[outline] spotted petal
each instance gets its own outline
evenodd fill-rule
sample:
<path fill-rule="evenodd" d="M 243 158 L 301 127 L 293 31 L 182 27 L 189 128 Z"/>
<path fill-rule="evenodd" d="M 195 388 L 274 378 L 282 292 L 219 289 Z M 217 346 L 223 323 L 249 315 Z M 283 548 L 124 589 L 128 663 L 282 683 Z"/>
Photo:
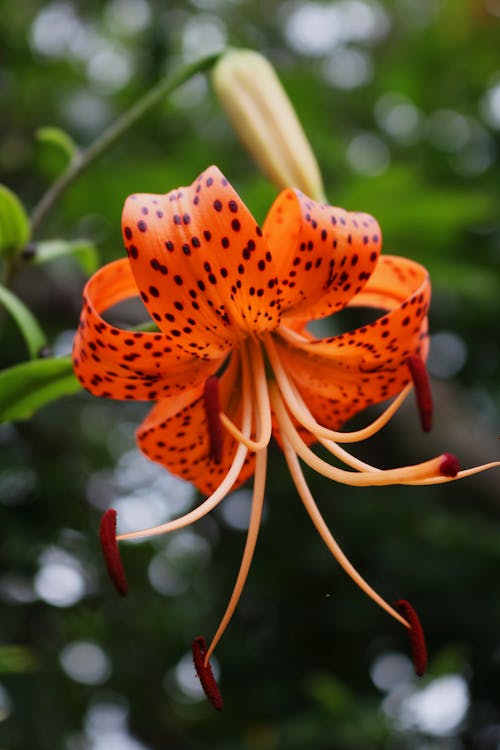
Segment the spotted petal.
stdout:
<path fill-rule="evenodd" d="M 209 495 L 214 491 L 228 471 L 234 458 L 238 446 L 237 441 L 227 434 L 223 437 L 222 458 L 219 464 L 214 460 L 211 448 L 210 434 L 203 394 L 203 385 L 177 396 L 164 399 L 157 403 L 137 431 L 137 440 L 140 448 L 149 458 L 162 464 L 176 475 L 195 484 L 202 493 Z M 220 408 L 237 424 L 241 424 L 241 376 L 238 356 L 233 356 L 227 369 L 220 379 Z M 239 485 L 254 473 L 254 456 L 250 456 L 246 461 L 235 486 Z"/>
<path fill-rule="evenodd" d="M 370 404 L 377 403 L 399 392 L 411 380 L 406 362 L 409 355 L 418 355 L 425 359 L 427 352 L 427 313 L 430 296 L 430 286 L 427 273 L 423 267 L 409 260 L 392 256 L 383 256 L 364 293 L 355 298 L 355 304 L 386 307 L 390 312 L 368 325 L 347 333 L 325 339 L 288 341 L 281 337 L 276 338 L 277 349 L 283 364 L 302 390 L 304 398 L 309 401 L 314 412 L 325 411 L 330 426 L 335 427 Z M 318 399 L 328 399 L 324 403 Z"/>
<path fill-rule="evenodd" d="M 275 329 L 279 321 L 279 293 L 276 283 L 276 273 L 272 258 L 262 238 L 261 229 L 238 195 L 216 167 L 210 167 L 189 187 L 173 191 L 165 195 L 137 194 L 127 198 L 123 214 L 123 233 L 133 271 L 143 301 L 165 335 L 182 349 L 203 356 L 214 356 L 228 350 L 241 335 Z"/>
<path fill-rule="evenodd" d="M 93 275 L 84 289 L 84 304 L 79 327 L 74 341 L 73 358 L 75 372 L 83 386 L 95 395 L 118 399 L 156 400 L 167 395 L 175 394 L 199 385 L 220 366 L 222 359 L 203 360 L 181 351 L 161 333 L 127 331 L 111 325 L 102 318 L 101 313 L 119 302 L 137 295 L 137 288 L 127 258 L 106 265 Z"/>
<path fill-rule="evenodd" d="M 270 210 L 263 227 L 264 235 L 277 267 L 281 294 L 281 307 L 286 316 L 316 318 L 331 314 L 342 308 L 362 289 L 376 265 L 381 245 L 381 233 L 377 222 L 370 215 L 349 212 L 342 209 L 314 202 L 298 191 L 286 190 L 279 195 Z"/>

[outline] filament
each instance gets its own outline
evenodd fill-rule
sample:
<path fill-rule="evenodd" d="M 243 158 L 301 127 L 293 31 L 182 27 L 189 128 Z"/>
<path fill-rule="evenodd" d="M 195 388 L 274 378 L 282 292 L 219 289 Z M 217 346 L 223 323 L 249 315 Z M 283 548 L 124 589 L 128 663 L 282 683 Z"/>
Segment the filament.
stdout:
<path fill-rule="evenodd" d="M 230 600 L 218 628 L 206 653 L 204 662 L 206 666 L 209 659 L 215 648 L 225 631 L 230 621 L 238 603 L 245 585 L 254 553 L 261 521 L 264 496 L 267 460 L 267 449 L 257 453 L 256 460 L 253 494 L 250 519 L 246 542 L 241 563 L 234 588 L 231 595 Z"/>
<path fill-rule="evenodd" d="M 500 466 L 500 461 L 494 461 L 482 465 L 469 468 L 470 469 L 461 470 L 454 476 L 446 476 L 442 475 L 434 477 L 423 478 L 404 482 L 404 484 L 411 485 L 418 485 L 439 484 L 465 478 Z"/>
<path fill-rule="evenodd" d="M 265 342 L 266 350 L 283 397 L 291 413 L 302 425 L 319 439 L 321 437 L 341 443 L 359 442 L 372 436 L 385 426 L 403 403 L 412 388 L 412 384 L 408 384 L 383 412 L 369 425 L 362 429 L 350 432 L 334 431 L 319 424 L 312 415 L 303 400 L 297 388 L 288 377 L 279 356 L 274 342 L 271 337 L 267 337 Z"/>
<path fill-rule="evenodd" d="M 407 628 L 411 625 L 373 589 L 361 576 L 344 554 L 328 528 L 313 498 L 302 471 L 297 456 L 285 434 L 282 434 L 283 450 L 291 476 L 304 505 L 313 523 L 329 550 L 350 578 L 377 604 Z"/>
<path fill-rule="evenodd" d="M 396 469 L 369 471 L 359 473 L 346 471 L 332 466 L 315 455 L 304 442 L 295 428 L 288 414 L 281 398 L 276 384 L 270 383 L 271 400 L 282 434 L 286 436 L 296 452 L 312 469 L 325 476 L 341 483 L 356 486 L 399 484 L 404 484 L 413 480 L 426 478 L 430 475 L 437 476 L 441 465 L 446 459 L 446 455 L 442 455 L 423 463 Z"/>
<path fill-rule="evenodd" d="M 217 506 L 220 501 L 227 495 L 238 478 L 243 467 L 248 451 L 248 447 L 240 441 L 231 465 L 227 473 L 215 491 L 203 502 L 197 507 L 183 516 L 160 525 L 137 531 L 125 533 L 116 537 L 118 541 L 129 539 L 133 539 L 164 534 L 186 526 L 199 520 Z M 242 400 L 242 434 L 248 438 L 250 434 L 252 415 L 252 400 L 250 392 L 244 393 Z"/>
<path fill-rule="evenodd" d="M 220 419 L 223 426 L 237 441 L 246 445 L 252 451 L 256 452 L 266 447 L 271 439 L 272 425 L 270 404 L 262 352 L 259 345 L 253 345 L 254 357 L 250 357 L 246 348 L 243 344 L 241 348 L 242 360 L 243 386 L 243 394 L 250 398 L 255 395 L 257 409 L 261 419 L 260 437 L 257 441 L 245 436 L 225 413 L 220 413 Z M 255 394 L 251 393 L 255 390 Z"/>

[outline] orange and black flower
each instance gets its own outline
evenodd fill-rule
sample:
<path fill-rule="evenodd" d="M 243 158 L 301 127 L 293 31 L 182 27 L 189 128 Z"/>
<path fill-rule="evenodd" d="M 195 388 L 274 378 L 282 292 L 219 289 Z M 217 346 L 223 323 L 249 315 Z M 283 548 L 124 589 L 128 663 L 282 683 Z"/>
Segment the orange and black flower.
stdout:
<path fill-rule="evenodd" d="M 83 386 L 97 396 L 151 401 L 155 404 L 136 434 L 141 451 L 193 485 L 209 498 L 184 516 L 156 527 L 115 537 L 115 511 L 106 513 L 100 530 L 108 568 L 122 594 L 127 586 L 115 543 L 119 540 L 163 534 L 193 523 L 214 508 L 231 490 L 254 475 L 252 508 L 243 560 L 227 610 L 208 649 L 200 638 L 193 645 L 197 671 L 209 697 L 220 708 L 222 703 L 207 661 L 232 616 L 247 577 L 258 534 L 264 495 L 268 445 L 273 434 L 281 447 L 298 492 L 322 539 L 345 570 L 372 599 L 410 630 L 417 671 L 425 667 L 425 646 L 414 610 L 403 600 L 393 608 L 362 579 L 343 554 L 325 523 L 305 481 L 299 460 L 325 476 L 348 485 L 435 484 L 478 472 L 497 463 L 460 471 L 456 459 L 447 452 L 418 465 L 383 470 L 359 460 L 341 446 L 370 437 L 386 424 L 414 386 L 423 428 L 431 429 L 432 403 L 425 366 L 428 347 L 428 311 L 431 290 L 428 274 L 421 265 L 401 257 L 381 255 L 381 229 L 371 216 L 318 203 L 293 189 L 280 193 L 261 228 L 219 169 L 210 166 L 191 186 L 162 195 L 138 194 L 128 197 L 123 214 L 123 234 L 128 257 L 103 267 L 89 281 L 84 292 L 84 306 L 74 346 L 74 369 Z M 349 305 L 385 310 L 375 321 L 350 332 L 326 338 L 315 338 L 306 327 L 310 321 L 334 314 Z M 123 330 L 104 321 L 102 314 L 118 302 L 139 295 L 157 326 L 157 332 Z M 347 420 L 370 405 L 378 403 L 396 397 L 372 424 L 354 432 L 340 430 Z M 310 445 L 319 441 L 345 468 L 332 465 L 315 454 Z"/>

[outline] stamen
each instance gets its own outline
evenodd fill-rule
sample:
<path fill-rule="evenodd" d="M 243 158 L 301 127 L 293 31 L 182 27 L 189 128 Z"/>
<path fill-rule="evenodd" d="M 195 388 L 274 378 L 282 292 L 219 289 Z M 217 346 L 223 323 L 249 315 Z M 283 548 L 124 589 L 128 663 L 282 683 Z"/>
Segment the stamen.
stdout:
<path fill-rule="evenodd" d="M 210 451 L 212 460 L 217 464 L 222 464 L 223 432 L 220 417 L 219 379 L 215 376 L 211 376 L 206 379 L 204 387 L 204 402 L 208 425 L 210 440 Z"/>
<path fill-rule="evenodd" d="M 227 415 L 223 411 L 220 415 L 220 419 L 223 426 L 238 442 L 244 444 L 250 451 L 256 452 L 267 446 L 268 441 L 262 440 L 256 441 L 246 437 L 243 434 Z"/>
<path fill-rule="evenodd" d="M 249 356 L 251 373 L 253 373 L 253 383 L 255 391 L 256 405 L 256 411 L 258 415 L 259 431 L 259 435 L 262 442 L 267 446 L 271 439 L 272 433 L 272 421 L 270 401 L 264 359 L 260 343 L 256 343 L 250 339 L 249 344 L 250 349 Z"/>
<path fill-rule="evenodd" d="M 447 477 L 456 477 L 460 470 L 460 466 L 457 458 L 453 454 L 449 453 L 445 453 L 444 458 L 440 465 L 439 469 L 442 474 Z"/>
<path fill-rule="evenodd" d="M 433 411 L 433 401 L 428 373 L 425 364 L 421 358 L 416 355 L 411 355 L 406 361 L 408 367 L 414 384 L 417 404 L 419 412 L 421 425 L 423 431 L 428 432 L 432 429 Z"/>
<path fill-rule="evenodd" d="M 392 607 L 364 580 L 345 555 L 328 528 L 316 504 L 303 475 L 297 455 L 286 437 L 282 435 L 283 450 L 288 467 L 298 493 L 315 527 L 329 550 L 339 564 L 356 585 L 380 607 L 406 627 L 410 627 L 409 623 Z"/>
<path fill-rule="evenodd" d="M 254 553 L 260 527 L 264 497 L 267 462 L 267 449 L 257 453 L 256 458 L 253 493 L 249 525 L 246 542 L 240 567 L 234 587 L 227 607 L 206 654 L 205 663 L 207 662 L 225 631 L 230 621 L 238 603 L 245 585 Z"/>
<path fill-rule="evenodd" d="M 243 381 L 242 385 L 243 399 L 250 399 L 252 404 L 256 404 L 256 412 L 259 416 L 259 432 L 258 439 L 254 440 L 244 436 L 241 432 L 225 413 L 220 413 L 220 420 L 224 428 L 239 442 L 245 444 L 252 452 L 257 452 L 268 446 L 272 433 L 272 418 L 264 362 L 260 345 L 249 341 L 249 345 L 253 350 L 251 355 L 244 344 L 241 348 Z"/>
<path fill-rule="evenodd" d="M 244 465 L 249 450 L 244 443 L 239 443 L 234 458 L 228 471 L 216 489 L 203 503 L 193 510 L 178 518 L 163 524 L 133 532 L 129 532 L 118 536 L 117 540 L 144 538 L 150 536 L 156 536 L 173 531 L 191 524 L 202 518 L 220 503 L 230 491 L 237 480 Z M 250 435 L 252 419 L 252 403 L 251 398 L 244 395 L 242 407 L 242 433 L 246 438 Z"/>
<path fill-rule="evenodd" d="M 430 478 L 440 479 L 441 464 L 445 463 L 445 471 L 449 465 L 448 454 L 444 454 L 423 463 L 394 469 L 356 472 L 348 471 L 333 466 L 320 458 L 308 447 L 295 428 L 287 412 L 275 383 L 269 383 L 271 400 L 281 433 L 286 436 L 292 446 L 302 460 L 314 470 L 326 477 L 338 482 L 354 486 L 380 486 L 384 485 L 413 483 L 417 480 Z"/>
<path fill-rule="evenodd" d="M 99 532 L 102 550 L 108 573 L 115 587 L 120 594 L 124 597 L 128 592 L 128 585 L 117 542 L 116 531 L 116 520 L 117 514 L 114 509 L 108 509 L 102 517 L 100 524 Z"/>
<path fill-rule="evenodd" d="M 238 478 L 243 466 L 249 449 L 244 444 L 240 444 L 237 449 L 236 453 L 230 468 L 222 481 L 215 491 L 206 500 L 193 510 L 178 518 L 160 525 L 133 532 L 129 532 L 119 535 L 116 540 L 134 539 L 161 535 L 184 527 L 197 521 L 206 515 L 222 501 L 231 490 Z M 249 423 L 244 429 L 249 430 Z"/>
<path fill-rule="evenodd" d="M 417 676 L 423 676 L 426 670 L 427 662 L 427 651 L 424 633 L 420 620 L 416 612 L 410 603 L 406 600 L 400 600 L 396 602 L 396 606 L 410 624 L 409 635 L 414 666 Z"/>
<path fill-rule="evenodd" d="M 223 707 L 223 700 L 209 662 L 205 659 L 206 651 L 206 646 L 205 639 L 201 636 L 194 639 L 192 646 L 193 660 L 196 672 L 206 696 L 210 703 L 214 706 L 216 710 L 221 711 Z"/>
<path fill-rule="evenodd" d="M 406 386 L 380 415 L 370 424 L 366 427 L 355 431 L 337 431 L 324 427 L 315 420 L 294 384 L 288 377 L 285 369 L 280 359 L 273 339 L 269 336 L 265 340 L 266 351 L 270 361 L 282 395 L 287 407 L 299 423 L 319 439 L 320 437 L 340 443 L 349 443 L 362 441 L 374 435 L 387 424 L 403 403 L 412 388 L 411 384 Z"/>
<path fill-rule="evenodd" d="M 412 485 L 418 485 L 439 484 L 465 478 L 488 470 L 492 468 L 496 468 L 500 466 L 500 461 L 495 461 L 489 463 L 473 467 L 459 471 L 455 476 L 445 475 L 447 476 L 432 477 L 413 481 L 405 482 L 405 484 Z M 451 454 L 444 454 L 445 457 Z"/>

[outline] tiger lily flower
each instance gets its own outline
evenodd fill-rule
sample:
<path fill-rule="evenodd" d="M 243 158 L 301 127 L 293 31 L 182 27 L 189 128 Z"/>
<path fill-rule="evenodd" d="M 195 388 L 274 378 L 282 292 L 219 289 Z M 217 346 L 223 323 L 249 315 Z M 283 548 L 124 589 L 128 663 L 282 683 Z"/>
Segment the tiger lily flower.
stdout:
<path fill-rule="evenodd" d="M 460 471 L 457 460 L 447 452 L 417 465 L 382 470 L 355 457 L 345 446 L 371 437 L 388 422 L 414 386 L 424 429 L 430 429 L 432 405 L 425 364 L 428 348 L 428 310 L 431 290 L 427 272 L 421 265 L 401 257 L 381 254 L 381 231 L 374 218 L 315 202 L 293 188 L 280 192 L 261 228 L 222 173 L 212 165 L 191 185 L 163 195 L 137 194 L 128 197 L 123 212 L 123 235 L 128 257 L 106 265 L 89 280 L 84 291 L 84 306 L 74 346 L 74 369 L 82 385 L 98 397 L 153 401 L 154 406 L 136 433 L 143 454 L 196 486 L 207 498 L 187 514 L 158 526 L 115 536 L 116 513 L 110 509 L 102 519 L 101 538 L 108 569 L 121 594 L 127 590 L 116 542 L 168 533 L 196 522 L 223 500 L 230 491 L 254 475 L 250 520 L 242 561 L 227 609 L 208 649 L 201 637 L 193 643 L 194 664 L 207 695 L 218 709 L 223 705 L 208 660 L 228 625 L 244 587 L 256 545 L 264 499 L 268 445 L 273 435 L 282 449 L 297 491 L 312 521 L 333 556 L 368 596 L 409 630 L 417 672 L 425 669 L 425 646 L 416 614 L 405 600 L 390 606 L 355 570 L 334 539 L 313 498 L 302 472 L 301 461 L 327 478 L 352 486 L 423 485 L 446 482 L 496 466 L 498 462 Z M 386 310 L 372 323 L 340 335 L 317 339 L 307 330 L 307 322 L 333 314 L 349 305 Z M 139 295 L 159 330 L 155 332 L 121 330 L 101 317 L 112 305 Z M 395 396 L 389 406 L 367 427 L 350 432 L 340 429 L 354 414 Z M 318 441 L 335 459 L 334 465 L 315 454 L 310 445 Z"/>

